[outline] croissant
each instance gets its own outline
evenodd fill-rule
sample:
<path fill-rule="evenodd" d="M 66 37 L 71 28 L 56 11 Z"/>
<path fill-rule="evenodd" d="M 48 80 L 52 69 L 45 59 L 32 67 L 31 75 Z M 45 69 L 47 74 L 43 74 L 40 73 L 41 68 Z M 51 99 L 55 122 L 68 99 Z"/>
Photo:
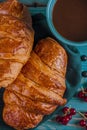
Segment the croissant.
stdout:
<path fill-rule="evenodd" d="M 32 50 L 31 55 L 28 61 L 24 67 L 22 69 L 16 80 L 11 84 L 7 87 L 4 93 L 3 99 L 5 104 L 3 111 L 3 120 L 9 125 L 16 129 L 25 130 L 23 129 L 33 128 L 37 126 L 46 114 L 47 115 L 48 115 L 52 113 L 58 106 L 63 105 L 66 103 L 66 100 L 63 96 L 66 89 L 65 79 L 67 63 L 67 55 L 65 51 L 54 39 L 50 38 L 47 38 L 40 40 L 33 51 Z"/>
<path fill-rule="evenodd" d="M 28 12 L 26 8 L 23 4 L 21 4 L 15 0 L 8 0 L 0 4 L 0 87 L 6 87 L 15 80 L 25 63 L 27 62 L 30 55 L 30 53 L 32 49 L 34 38 L 34 32 L 32 28 L 32 24 L 30 16 L 27 12 Z M 26 18 L 24 23 L 25 14 L 27 15 L 27 20 Z"/>
<path fill-rule="evenodd" d="M 4 2 L 0 3 L 0 14 L 4 14 L 11 15 L 15 17 L 20 19 L 27 24 L 32 31 L 33 31 L 32 26 L 32 21 L 31 16 L 27 8 L 24 4 L 21 3 L 16 0 L 7 0 Z"/>

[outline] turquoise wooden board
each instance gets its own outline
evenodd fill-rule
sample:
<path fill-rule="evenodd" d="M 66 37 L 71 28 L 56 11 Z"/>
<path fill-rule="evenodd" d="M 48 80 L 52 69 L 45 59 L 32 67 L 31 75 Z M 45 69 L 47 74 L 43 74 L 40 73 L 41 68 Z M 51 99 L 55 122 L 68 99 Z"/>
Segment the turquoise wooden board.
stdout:
<path fill-rule="evenodd" d="M 26 4 L 38 3 L 43 4 L 47 4 L 48 0 L 19 0 L 22 2 Z"/>
<path fill-rule="evenodd" d="M 55 115 L 50 119 L 46 121 L 40 125 L 36 128 L 34 129 L 37 130 L 78 130 L 76 129 L 81 130 L 85 130 L 85 129 L 80 127 L 78 124 L 78 122 L 81 118 L 81 115 L 80 117 L 77 113 L 69 123 L 67 126 L 60 125 L 53 120 L 53 118 L 57 116 L 58 115 Z M 43 13 L 45 16 L 46 12 L 46 7 L 48 6 L 46 6 L 48 2 L 48 0 L 19 0 L 22 2 L 27 5 L 31 5 L 32 6 L 36 4 L 34 3 L 39 3 L 35 5 L 39 5 L 36 7 L 30 7 L 29 9 L 32 15 L 39 13 Z M 80 100 L 75 96 L 65 105 L 67 106 L 71 106 L 75 108 L 77 108 L 75 109 L 82 112 L 86 112 L 87 110 L 87 103 Z M 77 48 L 80 52 L 81 57 L 83 55 L 87 55 L 87 46 L 83 46 L 83 47 L 78 46 Z M 0 130 L 13 130 L 12 128 L 8 127 L 0 120 Z M 86 70 L 87 72 L 87 60 L 86 62 L 82 62 L 82 71 Z M 82 77 L 81 84 L 82 85 L 87 84 L 87 78 Z M 0 108 L 1 110 L 1 106 Z M 3 0 L 0 0 L 1 1 Z"/>

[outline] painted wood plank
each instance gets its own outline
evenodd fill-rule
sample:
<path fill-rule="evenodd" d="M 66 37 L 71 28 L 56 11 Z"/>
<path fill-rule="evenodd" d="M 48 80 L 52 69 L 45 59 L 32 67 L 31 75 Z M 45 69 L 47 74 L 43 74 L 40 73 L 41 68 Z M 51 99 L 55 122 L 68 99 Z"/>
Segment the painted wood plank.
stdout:
<path fill-rule="evenodd" d="M 41 13 L 45 15 L 46 13 L 46 7 L 41 8 L 43 7 L 38 7 L 37 9 L 33 7 L 29 7 L 29 12 L 30 10 L 31 15 L 35 15 L 36 14 Z"/>
<path fill-rule="evenodd" d="M 47 4 L 49 0 L 19 0 L 22 2 L 27 4 L 36 3 L 41 3 L 39 4 L 43 3 L 41 4 Z"/>

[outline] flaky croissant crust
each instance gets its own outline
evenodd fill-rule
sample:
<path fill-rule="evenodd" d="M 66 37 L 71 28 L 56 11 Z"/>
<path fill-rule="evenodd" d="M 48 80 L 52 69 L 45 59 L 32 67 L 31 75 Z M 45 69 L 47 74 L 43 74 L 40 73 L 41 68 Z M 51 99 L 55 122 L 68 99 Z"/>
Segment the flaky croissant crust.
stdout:
<path fill-rule="evenodd" d="M 31 53 L 31 55 L 28 61 L 20 73 L 15 81 L 10 85 L 8 87 L 5 91 L 3 99 L 4 99 L 5 106 L 3 112 L 3 118 L 6 123 L 16 129 L 26 129 L 36 127 L 41 120 L 43 119 L 44 115 L 48 115 L 54 111 L 58 106 L 63 105 L 66 103 L 66 99 L 63 98 L 64 93 L 66 89 L 65 79 L 67 64 L 67 55 L 65 51 L 56 41 L 51 38 L 47 38 L 39 41 L 35 48 Z"/>
<path fill-rule="evenodd" d="M 23 66 L 27 61 L 30 55 L 30 53 L 32 49 L 34 38 L 34 32 L 32 28 L 32 24 L 30 16 L 26 18 L 24 23 L 23 19 L 25 15 L 24 13 L 25 11 L 25 6 L 24 6 L 17 1 L 15 0 L 8 0 L 0 4 L 0 87 L 6 87 L 15 80 L 21 70 Z"/>

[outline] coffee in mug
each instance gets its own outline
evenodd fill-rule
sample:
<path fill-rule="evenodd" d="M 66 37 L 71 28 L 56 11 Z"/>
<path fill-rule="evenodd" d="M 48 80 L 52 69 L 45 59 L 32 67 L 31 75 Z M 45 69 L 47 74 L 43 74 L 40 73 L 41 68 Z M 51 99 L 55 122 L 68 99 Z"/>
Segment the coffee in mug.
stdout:
<path fill-rule="evenodd" d="M 78 42 L 81 41 L 87 41 L 87 0 L 57 0 L 57 1 L 54 7 L 53 12 L 53 23 L 57 31 L 65 38 L 69 40 Z"/>

